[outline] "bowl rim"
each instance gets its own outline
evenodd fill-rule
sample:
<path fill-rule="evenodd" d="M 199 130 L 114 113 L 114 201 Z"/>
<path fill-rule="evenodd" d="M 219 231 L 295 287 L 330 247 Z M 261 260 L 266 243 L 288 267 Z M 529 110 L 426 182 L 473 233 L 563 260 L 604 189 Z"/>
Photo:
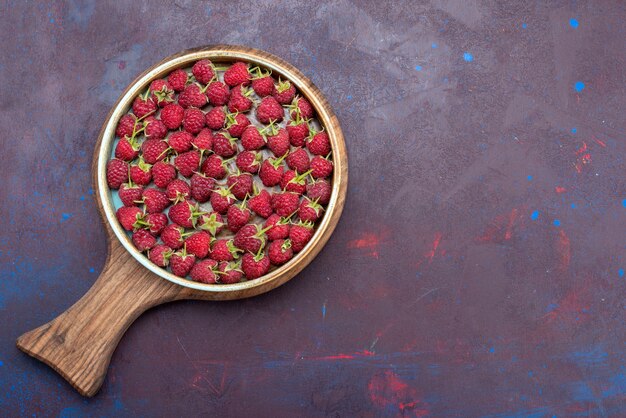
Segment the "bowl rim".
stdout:
<path fill-rule="evenodd" d="M 332 234 L 343 210 L 347 189 L 348 175 L 347 154 L 343 134 L 336 116 L 323 94 L 309 79 L 296 68 L 279 57 L 261 50 L 235 45 L 213 45 L 186 50 L 169 56 L 146 70 L 133 81 L 120 96 L 113 106 L 102 127 L 94 153 L 94 180 L 103 220 L 126 250 L 143 266 L 160 277 L 184 287 L 210 292 L 236 292 L 258 288 L 257 290 L 266 289 L 270 282 L 277 282 L 273 288 L 287 282 L 308 265 L 322 249 Z M 241 60 L 271 69 L 273 74 L 277 74 L 293 83 L 299 91 L 312 105 L 316 112 L 318 118 L 328 133 L 333 153 L 333 169 L 331 197 L 325 213 L 309 243 L 287 263 L 259 278 L 234 284 L 206 284 L 179 277 L 151 262 L 147 256 L 137 250 L 129 237 L 118 222 L 106 178 L 106 165 L 110 158 L 112 147 L 115 140 L 115 132 L 117 121 L 130 107 L 134 98 L 154 80 L 163 76 L 177 68 L 187 67 L 192 63 L 204 57 L 216 62 Z"/>

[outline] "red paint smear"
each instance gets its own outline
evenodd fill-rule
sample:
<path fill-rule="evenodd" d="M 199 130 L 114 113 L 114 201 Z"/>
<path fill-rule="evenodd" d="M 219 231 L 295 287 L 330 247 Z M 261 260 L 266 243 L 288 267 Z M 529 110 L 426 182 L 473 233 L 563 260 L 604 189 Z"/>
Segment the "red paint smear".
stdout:
<path fill-rule="evenodd" d="M 509 240 L 512 238 L 515 226 L 520 218 L 521 213 L 521 209 L 513 208 L 510 213 L 496 216 L 487 226 L 483 235 L 476 238 L 476 241 L 481 242 L 499 242 Z"/>
<path fill-rule="evenodd" d="M 368 250 L 367 255 L 374 258 L 379 258 L 379 247 L 386 238 L 388 234 L 387 233 L 379 234 L 371 232 L 365 232 L 358 238 L 347 242 L 347 248 L 354 249 Z"/>
<path fill-rule="evenodd" d="M 509 219 L 507 227 L 505 234 L 505 240 L 509 240 L 512 236 L 512 229 L 515 221 L 518 215 L 518 211 L 515 207 L 511 212 L 509 216 Z"/>
<path fill-rule="evenodd" d="M 570 241 L 565 231 L 561 229 L 559 232 L 558 239 L 556 245 L 556 250 L 559 256 L 560 264 L 561 269 L 565 270 L 569 267 L 571 256 L 571 248 Z"/>
<path fill-rule="evenodd" d="M 431 250 L 427 251 L 424 256 L 428 259 L 429 263 L 431 263 L 433 259 L 440 244 L 442 237 L 442 233 L 440 232 L 436 232 L 434 236 L 434 239 L 431 245 Z"/>
<path fill-rule="evenodd" d="M 604 148 L 606 147 L 606 143 L 596 138 L 593 139 L 598 143 L 598 144 Z"/>
<path fill-rule="evenodd" d="M 565 192 L 568 190 L 564 187 L 556 186 L 555 188 L 555 192 L 558 194 L 560 194 Z"/>
<path fill-rule="evenodd" d="M 375 356 L 374 352 L 367 350 L 361 350 L 363 351 L 358 351 L 354 353 L 348 354 L 339 353 L 341 354 L 318 357 L 307 358 L 310 360 L 322 361 L 345 360 L 350 360 L 358 358 Z"/>
<path fill-rule="evenodd" d="M 588 147 L 585 141 L 583 145 L 575 152 L 577 156 L 577 160 L 574 165 L 577 172 L 581 174 L 583 165 L 591 163 L 591 155 L 588 151 Z"/>
<path fill-rule="evenodd" d="M 587 318 L 587 314 L 584 311 L 589 309 L 589 305 L 583 300 L 584 293 L 588 290 L 585 288 L 573 290 L 567 293 L 562 299 L 558 301 L 558 307 L 544 316 L 548 324 L 557 320 L 568 322 L 581 322 Z"/>
<path fill-rule="evenodd" d="M 394 373 L 387 370 L 384 374 L 376 374 L 370 380 L 368 386 L 369 397 L 373 404 L 382 409 L 397 408 L 397 416 L 402 416 L 423 417 L 429 414 L 426 404 L 419 399 L 416 389 L 411 387 Z"/>

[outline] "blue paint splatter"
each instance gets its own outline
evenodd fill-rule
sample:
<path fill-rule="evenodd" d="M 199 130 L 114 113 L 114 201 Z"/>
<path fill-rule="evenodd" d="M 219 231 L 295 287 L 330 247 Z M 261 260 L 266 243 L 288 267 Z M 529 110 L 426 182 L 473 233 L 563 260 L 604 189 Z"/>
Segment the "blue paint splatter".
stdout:
<path fill-rule="evenodd" d="M 571 203 L 571 205 L 570 205 L 572 209 L 576 209 L 576 207 L 577 207 L 575 203 Z"/>
<path fill-rule="evenodd" d="M 415 68 L 416 71 L 420 71 L 422 70 L 422 66 L 418 65 L 416 65 Z"/>
<path fill-rule="evenodd" d="M 559 227 L 561 225 L 561 221 L 559 219 L 555 219 L 553 222 L 554 226 Z"/>
<path fill-rule="evenodd" d="M 577 132 L 577 127 L 576 129 L 575 127 L 571 129 L 571 132 L 574 134 L 578 133 Z"/>
<path fill-rule="evenodd" d="M 70 213 L 62 213 L 62 218 L 61 222 L 63 222 L 71 218 L 72 214 Z"/>
<path fill-rule="evenodd" d="M 463 57 L 463 58 L 466 62 L 470 62 L 474 59 L 472 54 L 468 52 L 464 52 Z"/>
<path fill-rule="evenodd" d="M 526 23 L 522 23 L 522 25 L 521 25 L 523 29 L 526 29 L 527 28 L 527 24 Z"/>
<path fill-rule="evenodd" d="M 80 198 L 81 201 L 84 201 L 85 200 L 85 196 L 83 194 Z"/>
<path fill-rule="evenodd" d="M 546 311 L 548 313 L 553 311 L 560 306 L 557 304 L 552 303 L 548 305 Z"/>
<path fill-rule="evenodd" d="M 431 48 L 435 49 L 439 47 L 438 46 L 437 43 L 432 43 L 431 46 Z"/>
<path fill-rule="evenodd" d="M 539 216 L 540 212 L 537 210 L 536 210 L 532 212 L 531 217 L 532 220 L 537 220 Z"/>
<path fill-rule="evenodd" d="M 326 304 L 325 302 L 322 306 L 322 315 L 324 319 L 326 315 Z"/>
<path fill-rule="evenodd" d="M 626 199 L 623 199 L 622 202 L 622 204 L 625 208 L 626 206 Z"/>
<path fill-rule="evenodd" d="M 49 20 L 51 24 L 54 24 L 55 20 L 54 18 L 50 18 Z"/>
<path fill-rule="evenodd" d="M 345 97 L 349 100 L 352 100 L 352 95 L 348 95 Z"/>
<path fill-rule="evenodd" d="M 490 353 L 494 353 L 495 351 L 495 347 L 491 347 L 489 350 Z"/>
<path fill-rule="evenodd" d="M 625 271 L 624 273 L 624 269 L 619 269 L 618 272 L 618 274 L 620 278 L 624 277 Z"/>
<path fill-rule="evenodd" d="M 91 188 L 88 190 L 88 194 L 91 195 L 94 193 L 93 189 Z"/>
<path fill-rule="evenodd" d="M 93 267 L 89 269 L 90 274 L 91 273 L 94 273 L 95 271 L 95 270 Z"/>
<path fill-rule="evenodd" d="M 571 27 L 576 28 L 579 26 L 579 23 L 577 19 L 573 18 L 571 19 L 570 19 L 569 23 Z"/>
<path fill-rule="evenodd" d="M 528 175 L 527 178 L 528 181 L 532 181 L 533 177 L 532 175 Z"/>
<path fill-rule="evenodd" d="M 1 360 L 0 362 L 0 366 L 3 366 L 4 364 Z"/>
<path fill-rule="evenodd" d="M 577 81 L 574 85 L 574 89 L 578 92 L 580 92 L 585 88 L 585 84 L 581 81 Z"/>

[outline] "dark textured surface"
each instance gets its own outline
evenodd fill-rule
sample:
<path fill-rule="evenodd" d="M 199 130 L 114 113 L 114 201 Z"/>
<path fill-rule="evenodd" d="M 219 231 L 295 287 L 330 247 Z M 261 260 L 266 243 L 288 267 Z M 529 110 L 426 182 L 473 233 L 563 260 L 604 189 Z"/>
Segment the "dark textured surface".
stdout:
<path fill-rule="evenodd" d="M 0 261 L 0 416 L 134 416 L 218 414 L 224 416 L 433 416 L 550 417 L 626 415 L 626 383 L 624 313 L 626 255 L 625 108 L 625 2 L 616 1 L 567 1 L 539 2 L 456 0 L 425 2 L 289 2 L 251 1 L 202 4 L 181 0 L 169 2 L 1 2 L 0 119 L 2 162 Z M 80 297 L 93 283 L 105 260 L 105 237 L 92 196 L 89 170 L 95 137 L 108 110 L 124 87 L 143 69 L 180 50 L 209 43 L 236 43 L 267 50 L 295 64 L 324 91 L 342 122 L 349 152 L 351 174 L 348 200 L 342 220 L 325 250 L 298 278 L 267 295 L 234 303 L 180 302 L 149 311 L 131 327 L 116 350 L 103 390 L 93 399 L 83 399 L 50 369 L 15 349 L 16 336 L 53 318 Z"/>

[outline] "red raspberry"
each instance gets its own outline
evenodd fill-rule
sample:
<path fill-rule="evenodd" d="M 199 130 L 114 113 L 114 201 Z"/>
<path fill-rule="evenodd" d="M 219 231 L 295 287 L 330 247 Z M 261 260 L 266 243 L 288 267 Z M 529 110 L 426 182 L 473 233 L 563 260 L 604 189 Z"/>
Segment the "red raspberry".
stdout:
<path fill-rule="evenodd" d="M 229 87 L 225 84 L 218 81 L 214 81 L 209 84 L 206 91 L 207 96 L 209 101 L 211 105 L 216 106 L 223 106 L 227 104 L 229 100 L 230 96 L 230 91 Z"/>
<path fill-rule="evenodd" d="M 235 62 L 230 68 L 225 71 L 224 76 L 224 81 L 228 86 L 233 87 L 242 84 L 247 84 L 251 77 L 250 72 L 249 74 L 248 64 L 243 62 Z"/>
<path fill-rule="evenodd" d="M 167 80 L 169 84 L 174 91 L 179 92 L 183 91 L 187 82 L 188 78 L 187 73 L 181 69 L 177 69 L 170 73 Z"/>
<path fill-rule="evenodd" d="M 226 128 L 230 135 L 237 138 L 240 138 L 245 130 L 251 123 L 245 114 L 238 113 L 236 114 L 228 114 Z"/>
<path fill-rule="evenodd" d="M 154 164 L 158 161 L 163 160 L 168 154 L 169 148 L 167 142 L 160 140 L 154 140 L 150 139 L 143 142 L 142 147 L 142 155 L 145 161 L 150 164 Z"/>
<path fill-rule="evenodd" d="M 315 222 L 319 219 L 323 211 L 323 207 L 318 203 L 307 198 L 304 198 L 300 204 L 298 212 L 298 217 L 303 221 Z"/>
<path fill-rule="evenodd" d="M 258 96 L 263 97 L 269 96 L 273 94 L 275 90 L 275 86 L 274 84 L 275 80 L 271 76 L 267 75 L 262 77 L 253 79 L 252 82 L 252 87 L 255 92 Z"/>
<path fill-rule="evenodd" d="M 118 189 L 122 184 L 128 180 L 129 174 L 129 167 L 127 163 L 121 160 L 117 159 L 113 159 L 107 162 L 106 173 L 107 183 L 110 189 Z"/>
<path fill-rule="evenodd" d="M 167 140 L 169 145 L 172 149 L 178 153 L 182 153 L 187 151 L 192 148 L 192 142 L 194 138 L 192 134 L 188 132 L 182 131 L 178 131 L 173 133 L 169 136 Z"/>
<path fill-rule="evenodd" d="M 266 190 L 261 190 L 258 194 L 251 198 L 248 202 L 248 207 L 253 211 L 260 216 L 264 218 L 268 218 L 273 213 L 273 209 L 271 203 L 271 197 L 270 193 Z"/>
<path fill-rule="evenodd" d="M 269 240 L 272 241 L 279 239 L 285 239 L 289 236 L 289 232 L 291 227 L 290 221 L 286 218 L 281 217 L 277 214 L 272 214 L 267 220 L 264 225 L 264 229 L 267 229 L 266 234 Z"/>
<path fill-rule="evenodd" d="M 243 255 L 241 267 L 248 280 L 252 280 L 260 277 L 266 274 L 269 270 L 270 265 L 270 261 L 268 257 L 263 253 L 256 255 L 248 253 Z"/>
<path fill-rule="evenodd" d="M 200 152 L 193 150 L 178 155 L 173 163 L 180 174 L 186 177 L 190 177 L 194 172 L 198 170 L 200 163 Z"/>
<path fill-rule="evenodd" d="M 291 227 L 289 235 L 289 239 L 291 240 L 292 246 L 294 252 L 298 252 L 302 250 L 310 240 L 314 233 L 313 224 L 304 222 L 306 223 L 299 222 Z"/>
<path fill-rule="evenodd" d="M 238 253 L 242 251 L 236 248 L 233 243 L 233 240 L 219 239 L 213 242 L 210 253 L 210 256 L 213 260 L 225 262 L 232 261 L 236 258 L 238 258 Z"/>
<path fill-rule="evenodd" d="M 273 121 L 278 123 L 282 121 L 284 117 L 284 110 L 274 97 L 269 96 L 262 99 L 256 110 L 256 114 L 257 118 L 261 123 L 268 124 Z"/>
<path fill-rule="evenodd" d="M 136 206 L 141 202 L 143 190 L 142 186 L 126 183 L 125 183 L 120 186 L 118 194 L 124 206 Z"/>
<path fill-rule="evenodd" d="M 296 193 L 300 195 L 306 192 L 307 178 L 310 172 L 299 174 L 292 170 L 288 170 L 283 176 L 280 183 L 281 187 L 284 191 L 288 191 Z"/>
<path fill-rule="evenodd" d="M 192 68 L 192 73 L 198 82 L 202 84 L 208 84 L 212 80 L 215 75 L 215 72 L 212 63 L 207 59 L 197 61 Z"/>
<path fill-rule="evenodd" d="M 200 110 L 196 108 L 189 108 L 185 110 L 183 120 L 183 126 L 184 130 L 192 134 L 196 134 L 200 132 L 205 125 L 205 117 L 204 113 Z"/>
<path fill-rule="evenodd" d="M 236 263 L 230 263 L 226 261 L 223 261 L 219 263 L 218 267 L 220 274 L 218 274 L 220 283 L 226 284 L 230 284 L 239 283 L 243 277 L 243 273 L 240 269 L 240 265 Z"/>
<path fill-rule="evenodd" d="M 150 85 L 149 89 L 151 93 L 151 98 L 159 107 L 163 107 L 174 100 L 174 91 L 168 81 L 164 79 L 158 79 L 153 81 Z"/>
<path fill-rule="evenodd" d="M 157 213 L 162 212 L 171 204 L 165 192 L 154 188 L 148 188 L 143 191 L 142 195 L 144 204 L 148 213 Z"/>
<path fill-rule="evenodd" d="M 151 182 L 152 178 L 152 166 L 144 162 L 143 157 L 140 157 L 138 163 L 130 166 L 130 178 L 133 183 L 140 185 L 147 185 Z"/>
<path fill-rule="evenodd" d="M 279 128 L 275 131 L 272 131 L 272 134 L 267 136 L 267 146 L 270 150 L 276 157 L 280 157 L 288 153 L 290 149 L 290 141 L 289 136 L 287 132 L 284 128 Z"/>
<path fill-rule="evenodd" d="M 201 215 L 198 221 L 198 226 L 199 228 L 208 232 L 213 236 L 217 235 L 223 230 L 224 224 L 222 216 L 216 212 L 212 212 Z"/>
<path fill-rule="evenodd" d="M 280 81 L 273 95 L 277 102 L 282 105 L 286 105 L 291 103 L 295 96 L 296 90 L 294 85 L 290 81 L 286 80 L 284 81 Z"/>
<path fill-rule="evenodd" d="M 210 246 L 211 236 L 207 233 L 203 231 L 200 231 L 193 234 L 186 238 L 185 243 L 187 253 L 193 254 L 196 258 L 201 259 L 205 258 L 208 255 Z"/>
<path fill-rule="evenodd" d="M 150 233 L 156 236 L 160 235 L 162 231 L 168 223 L 168 217 L 163 213 L 154 213 L 150 214 L 147 214 L 142 221 L 146 223 L 145 227 L 147 227 Z"/>
<path fill-rule="evenodd" d="M 262 159 L 262 154 L 257 152 L 251 151 L 242 151 L 237 155 L 236 160 L 236 164 L 240 171 L 255 174 L 257 173 L 260 167 L 260 162 Z"/>
<path fill-rule="evenodd" d="M 231 192 L 237 199 L 242 200 L 249 194 L 252 194 L 253 190 L 253 176 L 247 173 L 243 173 L 239 175 L 232 175 L 228 177 L 227 182 L 228 187 L 231 189 Z"/>
<path fill-rule="evenodd" d="M 170 267 L 173 274 L 180 277 L 185 277 L 189 274 L 195 263 L 195 256 L 188 254 L 183 250 L 183 252 L 177 252 L 173 254 L 170 258 Z"/>
<path fill-rule="evenodd" d="M 284 166 L 282 165 L 282 161 L 284 157 L 278 158 L 270 158 L 264 161 L 261 165 L 259 172 L 259 176 L 263 184 L 267 187 L 272 187 L 278 185 L 280 182 L 284 173 Z"/>
<path fill-rule="evenodd" d="M 134 139 L 129 139 L 128 137 L 124 137 L 119 140 L 116 146 L 115 151 L 115 158 L 117 158 L 126 161 L 132 161 L 138 156 L 139 152 L 139 147 L 137 143 Z"/>
<path fill-rule="evenodd" d="M 211 193 L 210 202 L 213 210 L 221 214 L 225 214 L 230 206 L 236 202 L 236 199 L 229 189 L 223 188 L 218 188 Z"/>
<path fill-rule="evenodd" d="M 183 180 L 179 179 L 174 179 L 167 185 L 166 192 L 167 198 L 171 201 L 175 203 L 181 202 L 185 200 L 190 196 L 191 192 L 191 188 L 187 182 Z"/>
<path fill-rule="evenodd" d="M 195 204 L 188 200 L 180 202 L 171 207 L 168 213 L 170 220 L 180 226 L 186 228 L 194 228 L 198 218 L 204 214 L 200 209 L 197 203 Z"/>
<path fill-rule="evenodd" d="M 132 237 L 132 241 L 136 248 L 141 252 L 143 252 L 152 248 L 156 245 L 156 238 L 145 229 L 138 229 L 133 233 Z"/>
<path fill-rule="evenodd" d="M 126 206 L 121 206 L 116 212 L 116 216 L 118 220 L 124 229 L 128 231 L 131 231 L 135 229 L 135 223 L 143 217 L 143 213 L 140 208 L 134 206 L 130 207 Z"/>
<path fill-rule="evenodd" d="M 118 123 L 116 130 L 116 135 L 121 138 L 126 136 L 131 137 L 135 131 L 135 127 L 137 119 L 135 115 L 131 114 L 126 114 L 121 117 Z"/>
<path fill-rule="evenodd" d="M 333 162 L 327 159 L 320 156 L 315 156 L 311 161 L 310 165 L 311 171 L 311 175 L 315 178 L 324 178 L 329 177 L 333 170 Z"/>
<path fill-rule="evenodd" d="M 253 106 L 253 102 L 250 98 L 252 91 L 242 86 L 237 86 L 239 87 L 233 89 L 231 92 L 230 98 L 228 102 L 228 109 L 231 113 L 240 112 L 246 112 L 250 110 Z"/>
<path fill-rule="evenodd" d="M 288 261 L 293 257 L 293 251 L 291 247 L 291 242 L 288 238 L 288 240 L 279 239 L 274 241 L 269 244 L 268 249 L 268 256 L 271 263 L 275 265 L 280 265 L 284 264 Z"/>
<path fill-rule="evenodd" d="M 201 90 L 200 86 L 194 83 L 195 84 L 190 84 L 185 87 L 184 91 L 180 93 L 178 99 L 178 103 L 184 108 L 192 107 L 201 108 L 206 105 L 208 100 L 206 94 Z"/>
<path fill-rule="evenodd" d="M 226 177 L 227 173 L 226 165 L 221 157 L 217 155 L 209 155 L 202 165 L 201 170 L 206 176 L 214 178 L 219 180 Z"/>
<path fill-rule="evenodd" d="M 308 185 L 306 193 L 308 197 L 312 200 L 317 200 L 319 204 L 325 205 L 329 203 L 330 198 L 332 190 L 330 183 L 326 180 L 319 180 L 315 182 Z"/>
<path fill-rule="evenodd" d="M 265 246 L 266 238 L 265 232 L 258 224 L 246 224 L 235 234 L 234 241 L 234 245 L 241 250 L 256 254 L 259 250 Z"/>
<path fill-rule="evenodd" d="M 149 259 L 155 264 L 160 267 L 166 267 L 169 263 L 169 259 L 172 253 L 173 253 L 172 249 L 165 245 L 156 244 L 153 248 L 149 250 L 148 255 Z"/>
<path fill-rule="evenodd" d="M 245 204 L 236 204 L 230 206 L 227 211 L 227 221 L 228 227 L 231 231 L 235 233 L 239 231 L 243 226 L 247 224 L 251 217 L 251 213 L 249 209 L 245 207 Z"/>
<path fill-rule="evenodd" d="M 329 138 L 326 132 L 322 131 L 313 134 L 309 139 L 306 145 L 311 154 L 316 155 L 328 155 L 331 151 L 331 147 Z"/>
<path fill-rule="evenodd" d="M 152 175 L 155 185 L 163 189 L 167 187 L 170 182 L 176 178 L 176 170 L 174 166 L 164 161 L 160 161 L 153 165 L 152 170 Z"/>
<path fill-rule="evenodd" d="M 290 115 L 292 119 L 296 119 L 298 114 L 299 114 L 301 118 L 306 119 L 311 119 L 314 114 L 313 108 L 309 101 L 304 98 L 300 97 L 295 97 L 292 103 L 289 108 Z"/>
<path fill-rule="evenodd" d="M 243 133 L 241 137 L 241 143 L 244 149 L 249 151 L 253 150 L 257 150 L 262 148 L 266 145 L 266 141 L 265 137 L 261 134 L 256 126 L 252 125 L 246 128 Z"/>
<path fill-rule="evenodd" d="M 161 120 L 157 119 L 153 116 L 149 116 L 144 122 L 145 130 L 145 134 L 147 138 L 152 139 L 163 139 L 167 134 L 168 129 L 165 125 Z"/>
<path fill-rule="evenodd" d="M 178 129 L 181 125 L 183 120 L 184 114 L 184 109 L 178 104 L 174 103 L 170 103 L 163 108 L 160 115 L 162 121 L 168 129 L 173 130 Z"/>
<path fill-rule="evenodd" d="M 206 126 L 214 130 L 218 130 L 222 129 L 225 125 L 226 121 L 226 114 L 223 107 L 215 107 L 206 113 L 205 120 Z"/>
<path fill-rule="evenodd" d="M 291 192 L 284 192 L 280 193 L 276 193 L 272 195 L 271 203 L 275 213 L 279 215 L 284 217 L 289 216 L 293 213 L 298 209 L 299 201 L 299 195 L 295 193 Z"/>
<path fill-rule="evenodd" d="M 192 143 L 193 147 L 202 152 L 211 150 L 213 145 L 213 135 L 210 129 L 204 128 L 198 134 L 193 140 Z"/>
<path fill-rule="evenodd" d="M 213 149 L 214 153 L 222 157 L 226 157 L 227 158 L 233 156 L 237 151 L 236 143 L 236 139 L 231 136 L 226 132 L 219 132 L 214 136 L 213 143 Z"/>
<path fill-rule="evenodd" d="M 217 282 L 218 276 L 215 272 L 217 268 L 217 262 L 214 260 L 203 260 L 195 263 L 190 272 L 190 276 L 194 281 L 209 284 L 213 284 Z"/>
<path fill-rule="evenodd" d="M 157 106 L 155 102 L 148 96 L 149 90 L 146 94 L 136 97 L 132 104 L 132 108 L 133 112 L 138 118 L 142 118 L 149 114 L 153 113 L 157 110 Z"/>
<path fill-rule="evenodd" d="M 292 145 L 296 147 L 301 147 L 305 145 L 306 138 L 309 136 L 309 131 L 310 129 L 307 121 L 301 119 L 298 114 L 298 118 L 292 120 L 287 124 L 286 128 L 289 135 L 289 139 Z"/>
<path fill-rule="evenodd" d="M 162 230 L 161 235 L 161 239 L 165 245 L 172 249 L 177 249 L 182 247 L 184 243 L 183 238 L 184 230 L 185 229 L 176 224 L 169 224 Z"/>
<path fill-rule="evenodd" d="M 191 178 L 191 194 L 192 198 L 201 203 L 205 202 L 209 200 L 216 181 L 212 178 L 203 175 L 195 172 Z"/>
<path fill-rule="evenodd" d="M 305 150 L 301 148 L 297 148 L 290 153 L 286 158 L 286 162 L 290 169 L 295 170 L 299 173 L 303 173 L 309 170 L 310 164 L 309 156 Z"/>

